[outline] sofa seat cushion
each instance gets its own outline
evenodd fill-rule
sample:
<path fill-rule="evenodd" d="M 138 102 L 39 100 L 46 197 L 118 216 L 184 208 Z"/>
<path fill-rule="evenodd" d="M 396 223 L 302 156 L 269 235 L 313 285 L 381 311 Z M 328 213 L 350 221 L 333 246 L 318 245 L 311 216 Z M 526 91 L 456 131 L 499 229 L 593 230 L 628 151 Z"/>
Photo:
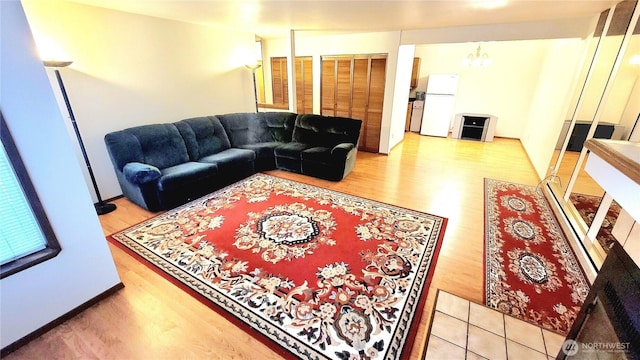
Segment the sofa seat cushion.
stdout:
<path fill-rule="evenodd" d="M 313 147 L 313 145 L 305 144 L 303 143 L 294 142 L 290 143 L 287 143 L 275 148 L 274 153 L 276 157 L 286 158 L 291 159 L 301 160 L 301 153 L 305 150 Z"/>
<path fill-rule="evenodd" d="M 329 164 L 331 162 L 332 152 L 332 148 L 324 147 L 313 147 L 302 151 L 301 156 L 302 161 L 311 161 L 325 164 Z"/>
<path fill-rule="evenodd" d="M 187 186 L 193 183 L 201 181 L 214 176 L 218 173 L 217 165 L 208 163 L 191 162 L 188 162 L 181 164 L 160 170 L 162 174 L 158 181 L 158 189 L 161 191 L 168 191 Z"/>
<path fill-rule="evenodd" d="M 243 166 L 247 163 L 251 163 L 255 160 L 256 156 L 254 152 L 250 150 L 244 149 L 231 148 L 202 158 L 198 160 L 199 162 L 216 164 L 221 171 L 227 168 L 237 166 Z"/>
<path fill-rule="evenodd" d="M 240 146 L 240 148 L 250 150 L 256 154 L 256 158 L 266 158 L 274 156 L 274 150 L 279 147 L 286 143 L 280 142 L 261 142 L 263 143 L 248 144 Z"/>

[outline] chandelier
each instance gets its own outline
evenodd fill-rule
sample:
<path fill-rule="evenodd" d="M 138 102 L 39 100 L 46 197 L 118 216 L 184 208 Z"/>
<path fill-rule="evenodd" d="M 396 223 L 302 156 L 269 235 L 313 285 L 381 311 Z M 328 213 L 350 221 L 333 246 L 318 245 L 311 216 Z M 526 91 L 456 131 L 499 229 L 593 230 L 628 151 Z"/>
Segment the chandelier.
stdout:
<path fill-rule="evenodd" d="M 486 52 L 484 53 L 481 52 L 481 47 L 479 44 L 475 52 L 469 53 L 463 60 L 463 66 L 481 67 L 485 67 L 489 66 L 492 62 L 492 60 Z"/>

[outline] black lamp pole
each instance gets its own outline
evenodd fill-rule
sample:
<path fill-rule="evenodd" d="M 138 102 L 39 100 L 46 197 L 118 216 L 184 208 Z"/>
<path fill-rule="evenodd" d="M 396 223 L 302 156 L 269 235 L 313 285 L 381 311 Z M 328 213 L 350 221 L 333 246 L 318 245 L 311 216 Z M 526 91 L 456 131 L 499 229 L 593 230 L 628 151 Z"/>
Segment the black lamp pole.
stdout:
<path fill-rule="evenodd" d="M 256 83 L 256 70 L 261 67 L 260 63 L 255 65 L 245 65 L 246 67 L 252 71 L 253 82 L 254 92 L 255 105 L 256 109 L 256 114 L 258 111 L 258 95 L 257 91 L 258 91 Z"/>
<path fill-rule="evenodd" d="M 72 109 L 68 97 L 59 69 L 55 69 L 55 74 L 63 96 L 71 121 L 87 167 L 94 189 L 98 202 L 94 204 L 97 214 L 101 215 L 109 213 L 116 209 L 116 205 L 102 200 L 98 187 L 82 138 Z M 45 62 L 45 66 L 60 67 L 68 66 L 70 62 Z"/>

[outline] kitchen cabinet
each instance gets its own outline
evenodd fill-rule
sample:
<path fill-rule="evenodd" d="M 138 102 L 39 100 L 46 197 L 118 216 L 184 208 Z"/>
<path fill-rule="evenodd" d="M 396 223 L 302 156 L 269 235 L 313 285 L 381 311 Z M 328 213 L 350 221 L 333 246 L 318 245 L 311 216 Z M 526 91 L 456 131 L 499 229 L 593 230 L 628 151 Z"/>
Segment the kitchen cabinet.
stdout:
<path fill-rule="evenodd" d="M 417 57 L 415 57 L 413 61 L 412 73 L 411 80 L 410 88 L 412 89 L 416 88 L 418 84 L 419 76 L 420 63 L 421 59 Z"/>
<path fill-rule="evenodd" d="M 386 55 L 350 55 L 346 56 L 322 56 L 321 93 L 321 115 L 355 118 L 363 121 L 359 145 L 359 150 L 374 152 L 378 152 L 379 148 L 382 119 L 382 111 L 384 99 L 384 89 L 386 77 Z"/>

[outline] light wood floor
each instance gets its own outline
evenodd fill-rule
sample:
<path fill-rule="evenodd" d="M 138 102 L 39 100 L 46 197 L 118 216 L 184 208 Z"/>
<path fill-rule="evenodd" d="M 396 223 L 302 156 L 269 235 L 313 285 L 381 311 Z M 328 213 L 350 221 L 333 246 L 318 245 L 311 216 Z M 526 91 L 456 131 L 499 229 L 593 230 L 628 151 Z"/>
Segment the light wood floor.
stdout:
<path fill-rule="evenodd" d="M 539 180 L 524 151 L 519 140 L 497 138 L 489 143 L 420 136 L 408 133 L 406 139 L 388 155 L 359 153 L 355 169 L 345 180 L 335 183 L 282 171 L 268 172 L 274 175 L 449 218 L 434 277 L 431 285 L 411 358 L 418 359 L 422 356 L 437 287 L 475 302 L 483 302 L 484 178 L 492 178 L 536 186 Z M 107 299 L 6 357 L 7 360 L 48 358 L 57 359 L 91 358 L 110 359 L 232 359 L 276 359 L 281 358 L 266 346 L 253 338 L 119 249 L 110 245 L 116 265 L 125 288 Z M 124 199 L 118 199 L 115 213 L 100 217 L 105 234 L 110 234 L 155 215 L 141 209 Z"/>
<path fill-rule="evenodd" d="M 600 197 L 603 196 L 605 191 L 591 177 L 584 169 L 589 155 L 588 154 L 580 169 L 578 177 L 572 190 L 572 193 L 586 194 Z M 580 152 L 566 151 L 561 162 L 557 175 L 560 179 L 562 188 L 565 192 L 580 154 Z M 557 158 L 559 150 L 554 151 L 553 162 Z"/>

